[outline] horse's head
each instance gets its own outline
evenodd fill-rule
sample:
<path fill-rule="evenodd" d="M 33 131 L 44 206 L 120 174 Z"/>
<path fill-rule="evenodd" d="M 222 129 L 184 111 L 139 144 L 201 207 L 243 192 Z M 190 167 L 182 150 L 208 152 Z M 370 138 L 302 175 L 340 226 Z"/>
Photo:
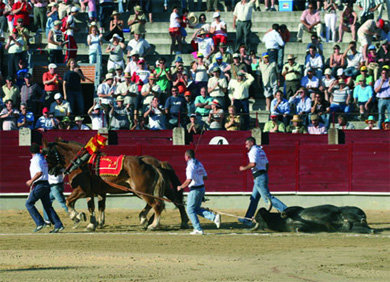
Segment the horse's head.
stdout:
<path fill-rule="evenodd" d="M 44 146 L 43 147 L 42 151 L 46 158 L 47 164 L 48 162 L 49 173 L 53 175 L 58 175 L 62 173 L 65 169 L 65 159 L 63 155 L 57 150 L 57 143 L 53 142 L 54 143 L 49 143 Z"/>

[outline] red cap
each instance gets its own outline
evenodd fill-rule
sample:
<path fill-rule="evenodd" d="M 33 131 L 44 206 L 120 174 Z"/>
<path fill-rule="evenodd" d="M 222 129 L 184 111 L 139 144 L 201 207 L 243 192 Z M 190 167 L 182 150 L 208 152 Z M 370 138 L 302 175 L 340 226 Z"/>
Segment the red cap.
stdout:
<path fill-rule="evenodd" d="M 279 115 L 271 114 L 270 117 L 273 118 L 277 118 L 278 116 Z"/>
<path fill-rule="evenodd" d="M 184 96 L 191 96 L 191 92 L 189 91 L 185 91 Z"/>
<path fill-rule="evenodd" d="M 379 25 L 379 28 L 382 29 L 383 29 L 384 25 L 384 20 L 383 19 L 379 19 L 378 21 Z"/>
<path fill-rule="evenodd" d="M 42 113 L 50 112 L 48 111 L 50 110 L 46 107 L 44 107 L 42 111 Z"/>
<path fill-rule="evenodd" d="M 178 88 L 178 92 L 180 93 L 184 93 L 185 89 L 186 90 L 184 86 L 183 85 L 179 85 Z"/>

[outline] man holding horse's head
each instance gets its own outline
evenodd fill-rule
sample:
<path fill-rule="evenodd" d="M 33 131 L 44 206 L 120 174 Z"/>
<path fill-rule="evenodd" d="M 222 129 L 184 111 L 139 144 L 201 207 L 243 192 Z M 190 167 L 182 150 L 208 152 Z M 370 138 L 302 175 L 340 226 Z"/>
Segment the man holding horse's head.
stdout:
<path fill-rule="evenodd" d="M 187 163 L 186 174 L 186 179 L 181 185 L 177 187 L 178 191 L 183 189 L 188 186 L 190 190 L 187 200 L 187 212 L 194 228 L 194 230 L 189 234 L 194 235 L 203 235 L 204 233 L 200 225 L 197 215 L 199 215 L 214 222 L 219 229 L 221 221 L 221 216 L 201 207 L 201 204 L 205 194 L 204 180 L 207 179 L 207 174 L 205 170 L 203 165 L 195 158 L 195 152 L 192 150 L 187 150 L 184 157 Z"/>

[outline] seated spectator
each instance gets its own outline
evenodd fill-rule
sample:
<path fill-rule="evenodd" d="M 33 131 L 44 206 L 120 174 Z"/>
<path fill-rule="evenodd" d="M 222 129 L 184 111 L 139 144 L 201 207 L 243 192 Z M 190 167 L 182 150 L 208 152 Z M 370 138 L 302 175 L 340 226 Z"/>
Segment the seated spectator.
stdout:
<path fill-rule="evenodd" d="M 223 76 L 221 77 L 222 70 L 218 67 L 214 67 L 211 71 L 213 75 L 208 81 L 208 92 L 211 98 L 218 101 L 219 104 L 221 105 L 222 109 L 226 109 L 226 96 L 228 85 L 226 78 Z"/>
<path fill-rule="evenodd" d="M 227 26 L 225 22 L 220 18 L 220 14 L 217 10 L 217 12 L 214 12 L 213 17 L 214 21 L 211 24 L 210 29 L 210 33 L 214 42 L 214 46 L 216 47 L 221 43 L 227 43 Z"/>
<path fill-rule="evenodd" d="M 345 59 L 342 52 L 341 54 L 340 51 L 340 47 L 339 45 L 335 45 L 333 48 L 334 51 L 330 57 L 329 66 L 332 70 L 332 75 L 335 76 L 336 76 L 337 71 L 339 68 L 343 68 L 343 67 L 345 64 Z"/>
<path fill-rule="evenodd" d="M 51 103 L 54 102 L 54 95 L 60 91 L 60 87 L 63 88 L 63 80 L 61 76 L 56 72 L 57 66 L 56 64 L 52 63 L 48 65 L 48 72 L 43 73 L 42 80 L 44 85 L 44 89 L 46 93 L 44 104 L 45 106 L 50 107 Z"/>
<path fill-rule="evenodd" d="M 66 117 L 63 117 L 61 121 L 58 124 L 58 129 L 65 130 L 71 130 L 72 126 L 72 124 L 71 120 L 68 116 L 64 116 Z"/>
<path fill-rule="evenodd" d="M 291 97 L 290 96 L 289 102 L 290 104 L 295 106 L 295 113 L 300 116 L 299 117 L 305 121 L 307 117 L 311 110 L 311 101 L 310 97 L 307 96 L 307 92 L 306 88 L 302 87 Z"/>
<path fill-rule="evenodd" d="M 179 121 L 180 123 L 184 122 L 183 118 L 185 117 L 186 109 L 186 103 L 184 98 L 183 97 L 178 95 L 178 88 L 174 86 L 173 86 L 171 90 L 172 96 L 168 97 L 168 98 L 165 103 L 165 111 L 167 115 L 168 119 L 168 124 L 170 128 L 172 128 L 176 126 L 179 126 Z"/>
<path fill-rule="evenodd" d="M 314 32 L 311 36 L 311 42 L 309 43 L 308 44 L 306 48 L 306 54 L 310 53 L 309 52 L 309 47 L 311 46 L 315 46 L 316 48 L 317 53 L 320 54 L 324 59 L 323 52 L 323 45 L 319 39 L 319 38 Z"/>
<path fill-rule="evenodd" d="M 113 85 L 113 77 L 112 73 L 107 73 L 105 77 L 105 78 L 104 82 L 99 85 L 97 91 L 97 95 L 100 102 L 102 106 L 108 108 L 108 107 L 113 101 L 113 96 L 116 90 L 116 86 Z"/>
<path fill-rule="evenodd" d="M 134 50 L 130 52 L 131 53 L 127 55 L 128 61 L 126 66 L 124 70 L 125 73 L 130 73 L 132 76 L 134 72 L 139 69 L 139 65 L 138 62 L 140 59 L 139 53 Z"/>
<path fill-rule="evenodd" d="M 369 19 L 360 26 L 357 33 L 359 41 L 362 47 L 363 60 L 367 62 L 368 55 L 367 53 L 367 49 L 369 45 L 371 45 L 372 40 L 374 35 L 380 36 L 380 30 L 384 28 L 384 23 L 383 19 L 379 19 L 378 21 L 372 20 L 374 19 Z"/>
<path fill-rule="evenodd" d="M 125 77 L 124 79 L 125 72 L 124 74 L 123 69 L 120 65 L 116 65 L 115 69 L 115 73 L 113 73 L 114 77 L 114 84 L 118 86 L 118 84 L 125 81 Z"/>
<path fill-rule="evenodd" d="M 174 75 L 180 67 L 184 67 L 183 64 L 184 63 L 182 57 L 178 56 L 177 57 L 174 62 L 174 64 L 170 69 L 171 74 Z"/>
<path fill-rule="evenodd" d="M 219 58 L 219 53 L 221 54 L 222 58 L 222 62 L 223 62 L 230 65 L 231 64 L 233 63 L 233 58 L 231 53 L 227 51 L 227 45 L 224 43 L 222 42 L 218 44 L 218 51 L 215 56 L 214 56 L 212 61 L 213 63 L 216 62 L 217 54 Z"/>
<path fill-rule="evenodd" d="M 172 85 L 178 87 L 180 95 L 181 94 L 185 94 L 183 93 L 187 90 L 187 86 L 189 85 L 189 77 L 187 71 L 185 70 L 183 65 L 179 65 L 177 70 L 172 76 Z"/>
<path fill-rule="evenodd" d="M 385 130 L 390 130 L 390 120 L 388 117 L 387 120 L 386 118 L 382 124 L 382 129 Z"/>
<path fill-rule="evenodd" d="M 219 103 L 218 100 L 213 100 L 211 104 L 211 111 L 209 112 L 208 123 L 210 129 L 213 130 L 219 130 L 223 129 L 223 124 L 224 112 Z"/>
<path fill-rule="evenodd" d="M 365 116 L 369 113 L 372 100 L 373 100 L 373 90 L 371 86 L 366 84 L 366 79 L 363 78 L 363 77 L 356 81 L 358 82 L 358 83 L 353 92 L 353 96 L 355 104 L 358 105 L 361 120 L 364 120 Z"/>
<path fill-rule="evenodd" d="M 96 99 L 93 104 L 90 108 L 87 113 L 89 116 L 91 120 L 92 126 L 92 130 L 99 130 L 99 129 L 107 127 L 107 115 L 106 113 L 101 106 L 100 103 L 98 103 L 97 104 Z"/>
<path fill-rule="evenodd" d="M 368 126 L 363 129 L 367 130 L 376 130 L 380 129 L 380 128 L 376 126 L 376 121 L 374 117 L 375 116 L 370 115 L 370 117 L 369 115 L 366 121 L 365 121 Z"/>
<path fill-rule="evenodd" d="M 288 62 L 283 66 L 282 75 L 285 79 L 285 86 L 286 96 L 288 100 L 292 95 L 294 95 L 299 88 L 300 87 L 301 73 L 301 69 L 299 64 L 295 62 L 296 57 L 292 54 L 289 54 L 287 58 Z"/>
<path fill-rule="evenodd" d="M 379 126 L 381 126 L 382 122 L 385 118 L 385 110 L 389 116 L 390 112 L 390 81 L 389 76 L 390 70 L 389 66 L 384 66 L 382 69 L 381 73 L 381 77 L 375 82 L 374 89 L 378 103 L 378 120 Z"/>
<path fill-rule="evenodd" d="M 269 55 L 267 52 L 262 54 L 263 61 L 259 66 L 261 74 L 263 85 L 264 91 L 264 95 L 266 99 L 266 111 L 270 111 L 271 101 L 275 94 L 278 88 L 278 76 L 277 65 L 275 61 L 271 62 L 269 59 Z"/>
<path fill-rule="evenodd" d="M 21 103 L 25 103 L 27 104 L 27 108 L 33 112 L 34 116 L 37 116 L 41 111 L 42 102 L 44 98 L 44 94 L 40 86 L 36 83 L 32 83 L 32 78 L 31 74 L 27 73 L 24 78 L 25 83 L 24 84 L 21 88 L 20 94 L 21 96 Z"/>
<path fill-rule="evenodd" d="M 341 79 L 336 83 L 330 87 L 329 91 L 331 94 L 330 101 L 331 105 L 330 106 L 330 110 L 333 112 L 340 112 L 349 113 L 351 110 L 350 104 L 351 102 L 351 91 L 349 87 L 345 85 L 345 83 L 343 79 Z"/>
<path fill-rule="evenodd" d="M 7 131 L 12 130 L 16 130 L 18 129 L 17 122 L 20 114 L 18 110 L 14 108 L 12 100 L 6 100 L 5 103 L 5 108 L 2 109 L 0 113 L 0 119 L 2 122 L 2 130 Z"/>
<path fill-rule="evenodd" d="M 226 117 L 225 124 L 225 129 L 228 131 L 235 131 L 240 130 L 241 126 L 241 118 L 240 116 L 236 114 L 236 110 L 234 106 L 232 105 L 228 107 L 228 116 Z"/>
<path fill-rule="evenodd" d="M 148 80 L 151 73 L 148 69 L 144 59 L 143 58 L 139 60 L 138 60 L 137 64 L 139 65 L 138 69 L 134 72 L 132 76 L 131 81 L 136 84 L 138 88 L 138 92 L 141 92 L 142 86 L 147 83 L 148 83 Z"/>
<path fill-rule="evenodd" d="M 339 33 L 339 38 L 338 42 L 342 42 L 343 38 L 343 33 L 346 32 L 351 32 L 353 41 L 356 41 L 356 25 L 358 18 L 358 17 L 356 13 L 353 9 L 353 5 L 352 4 L 348 4 L 342 13 L 340 18 Z"/>
<path fill-rule="evenodd" d="M 198 120 L 196 114 L 191 114 L 190 117 L 190 122 L 186 125 L 187 133 L 191 136 L 201 134 L 204 129 L 204 127 L 202 123 L 198 122 Z"/>
<path fill-rule="evenodd" d="M 320 12 L 314 9 L 314 4 L 310 3 L 309 2 L 308 9 L 304 11 L 303 12 L 300 19 L 300 23 L 298 26 L 298 31 L 297 38 L 298 42 L 302 42 L 303 32 L 304 30 L 311 33 L 316 32 L 318 37 L 323 40 L 321 41 L 326 41 L 322 39 L 322 31 L 324 29 L 322 28 Z"/>
<path fill-rule="evenodd" d="M 211 109 L 211 104 L 213 100 L 208 94 L 208 93 L 205 87 L 200 88 L 200 95 L 196 96 L 194 104 L 195 104 L 195 112 L 200 118 L 204 123 L 208 120 L 209 113 Z"/>
<path fill-rule="evenodd" d="M 329 94 L 328 90 L 331 85 L 335 80 L 336 79 L 332 76 L 331 75 L 331 70 L 328 68 L 327 68 L 324 73 L 324 75 L 321 80 L 319 89 L 324 95 L 324 99 L 327 101 L 329 101 Z"/>
<path fill-rule="evenodd" d="M 165 112 L 164 108 L 160 105 L 158 97 L 153 97 L 151 102 L 149 106 L 146 109 L 143 115 L 145 119 L 148 118 L 148 123 L 147 127 L 152 130 L 162 130 L 166 129 L 166 125 Z"/>
<path fill-rule="evenodd" d="M 364 79 L 367 85 L 373 86 L 374 82 L 373 76 L 369 75 L 368 76 L 368 71 L 367 67 L 363 65 L 364 66 L 360 67 L 360 75 L 357 76 L 355 81 L 355 85 L 357 85 L 360 80 Z"/>
<path fill-rule="evenodd" d="M 24 83 L 25 83 L 24 78 L 29 72 L 29 68 L 27 66 L 26 62 L 22 60 L 20 60 L 18 64 L 18 70 L 16 74 L 16 81 L 15 85 L 20 89 Z"/>
<path fill-rule="evenodd" d="M 122 96 L 118 96 L 116 99 L 116 105 L 110 104 L 111 109 L 109 113 L 110 119 L 110 130 L 130 129 L 130 121 L 131 117 L 130 104 L 124 106 L 124 100 Z"/>
<path fill-rule="evenodd" d="M 319 78 L 317 78 L 314 74 L 314 73 L 313 69 L 309 68 L 308 70 L 307 68 L 307 75 L 302 78 L 301 83 L 301 87 L 306 88 L 309 93 L 312 97 L 313 94 L 319 90 L 320 83 L 319 85 Z"/>
<path fill-rule="evenodd" d="M 116 65 L 120 65 L 123 69 L 125 68 L 123 59 L 124 51 L 126 47 L 126 46 L 122 41 L 123 39 L 118 34 L 114 34 L 110 40 L 110 44 L 108 45 L 106 49 L 106 53 L 109 53 L 109 59 L 107 63 L 107 70 L 114 69 L 115 69 Z"/>
<path fill-rule="evenodd" d="M 366 64 L 369 71 L 373 74 L 374 78 L 374 80 L 377 80 L 378 76 L 379 66 L 377 59 L 378 61 L 378 59 L 375 46 L 374 45 L 370 45 L 368 48 L 368 51 Z"/>
<path fill-rule="evenodd" d="M 355 129 L 355 126 L 351 123 L 348 122 L 347 117 L 345 114 L 339 114 L 337 118 L 337 124 L 335 126 L 336 129 L 345 130 L 351 130 Z"/>
<path fill-rule="evenodd" d="M 193 99 L 192 101 L 191 92 L 189 91 L 185 91 L 184 96 L 186 102 L 187 110 L 187 116 L 189 117 L 193 114 L 195 113 L 195 105 Z"/>
<path fill-rule="evenodd" d="M 144 113 L 145 111 L 147 106 L 149 106 L 152 101 L 153 97 L 158 97 L 160 101 L 160 99 L 161 91 L 160 86 L 156 84 L 156 77 L 153 73 L 149 76 L 149 80 L 148 83 L 144 84 L 142 87 L 141 91 L 141 95 L 138 95 L 139 99 L 141 99 L 141 101 L 137 102 L 137 105 L 142 104 L 143 110 Z"/>
<path fill-rule="evenodd" d="M 141 37 L 141 34 L 137 33 L 135 33 L 133 39 L 129 41 L 128 45 L 127 46 L 128 54 L 130 54 L 133 50 L 138 53 L 141 57 L 146 57 L 151 50 L 151 47 L 148 41 L 147 41 Z"/>
<path fill-rule="evenodd" d="M 358 74 L 361 64 L 363 64 L 364 60 L 363 61 L 363 56 L 361 53 L 357 52 L 356 46 L 356 42 L 352 41 L 351 40 L 348 47 L 345 51 L 343 55 L 344 59 L 346 59 L 347 63 L 347 67 L 344 72 L 347 76 L 355 78 Z M 351 54 L 348 55 L 349 51 Z"/>
<path fill-rule="evenodd" d="M 61 21 L 57 19 L 53 22 L 53 26 L 49 31 L 47 37 L 48 43 L 47 47 L 49 52 L 49 63 L 58 64 L 60 64 L 64 62 L 63 53 L 63 46 L 66 44 L 65 41 L 63 34 L 61 30 Z"/>
<path fill-rule="evenodd" d="M 284 123 L 279 121 L 278 119 L 278 115 L 272 114 L 270 116 L 271 120 L 267 121 L 264 126 L 263 132 L 285 132 L 285 127 Z"/>
<path fill-rule="evenodd" d="M 305 76 L 307 73 L 308 69 L 312 69 L 314 71 L 315 75 L 317 78 L 321 78 L 322 76 L 323 71 L 322 70 L 324 63 L 323 65 L 323 60 L 321 55 L 316 52 L 316 48 L 314 45 L 310 45 L 309 49 L 309 53 L 306 57 L 305 62 Z"/>
<path fill-rule="evenodd" d="M 328 101 L 324 100 L 322 94 L 318 93 L 317 92 L 314 96 L 314 100 L 312 101 L 311 114 L 311 115 L 316 114 L 324 124 L 326 128 L 329 128 L 329 121 L 330 116 L 329 111 L 330 113 L 330 104 Z"/>
<path fill-rule="evenodd" d="M 314 114 L 312 114 L 310 120 L 311 118 L 311 124 L 309 124 L 307 130 L 309 134 L 317 135 L 322 134 L 327 134 L 327 130 L 324 124 L 322 123 L 320 123 L 318 115 Z"/>
<path fill-rule="evenodd" d="M 72 112 L 69 102 L 63 99 L 62 95 L 60 93 L 56 93 L 54 96 L 55 101 L 51 104 L 50 109 L 50 113 L 53 113 L 55 118 L 59 119 L 60 120 L 65 116 L 70 116 L 70 115 Z"/>
<path fill-rule="evenodd" d="M 47 130 L 55 129 L 58 125 L 58 123 L 57 119 L 55 119 L 53 114 L 49 113 L 49 110 L 46 106 L 42 111 L 42 116 L 38 118 L 37 122 L 36 123 L 35 128 L 42 131 Z"/>
<path fill-rule="evenodd" d="M 344 70 L 341 68 L 340 67 L 337 71 L 337 73 L 336 80 L 332 83 L 338 83 L 338 80 L 343 79 L 346 85 L 353 89 L 354 85 L 353 77 L 350 77 L 346 75 Z"/>
<path fill-rule="evenodd" d="M 83 124 L 84 118 L 79 116 L 76 116 L 74 120 L 75 124 L 74 127 L 70 128 L 73 130 L 90 130 L 90 129 L 87 125 Z"/>
<path fill-rule="evenodd" d="M 6 79 L 6 83 L 2 86 L 1 91 L 1 95 L 3 99 L 3 101 L 12 100 L 14 108 L 15 107 L 17 107 L 20 103 L 21 98 L 19 89 L 18 87 L 14 85 L 13 78 L 9 76 L 7 76 Z"/>
<path fill-rule="evenodd" d="M 303 134 L 307 133 L 307 131 L 304 125 L 302 125 L 302 121 L 299 116 L 300 115 L 293 115 L 293 117 L 291 121 L 291 124 L 287 126 L 286 131 L 286 132 L 291 133 L 297 134 L 295 133 Z"/>
<path fill-rule="evenodd" d="M 220 70 L 219 76 L 222 78 L 225 77 L 228 79 L 230 78 L 229 72 L 231 68 L 231 65 L 223 61 L 223 57 L 221 53 L 218 52 L 214 57 L 214 61 L 209 67 L 209 73 L 211 73 L 214 68 L 219 68 Z"/>
<path fill-rule="evenodd" d="M 207 33 L 207 32 L 202 29 L 198 32 L 193 34 L 192 39 L 196 43 L 198 44 L 198 54 L 200 53 L 204 55 L 205 60 L 208 61 L 212 53 L 214 53 L 215 48 L 213 39 L 209 37 L 206 37 Z"/>
<path fill-rule="evenodd" d="M 289 118 L 290 112 L 290 105 L 288 102 L 288 100 L 283 98 L 283 94 L 282 91 L 278 90 L 275 95 L 275 98 L 272 100 L 271 105 L 271 115 L 277 115 L 280 121 L 280 119 L 282 119 L 284 124 L 287 125 L 289 124 L 290 116 Z"/>
<path fill-rule="evenodd" d="M 377 57 L 378 59 L 379 66 L 382 67 L 385 65 L 390 65 L 390 56 L 389 52 L 390 48 L 390 44 L 389 40 L 386 39 L 382 41 L 378 51 Z"/>

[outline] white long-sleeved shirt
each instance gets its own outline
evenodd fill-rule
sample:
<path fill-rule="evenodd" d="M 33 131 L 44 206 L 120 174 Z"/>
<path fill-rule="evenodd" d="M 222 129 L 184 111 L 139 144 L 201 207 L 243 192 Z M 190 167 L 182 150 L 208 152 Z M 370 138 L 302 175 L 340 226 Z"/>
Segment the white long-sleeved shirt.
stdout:
<path fill-rule="evenodd" d="M 249 96 L 249 88 L 251 84 L 252 84 L 254 80 L 253 76 L 247 73 L 246 74 L 246 80 L 240 81 L 233 79 L 229 82 L 228 88 L 231 93 L 233 98 L 239 100 L 247 99 Z"/>
<path fill-rule="evenodd" d="M 285 45 L 285 44 L 282 38 L 279 33 L 275 30 L 273 30 L 265 34 L 262 40 L 265 44 L 266 49 L 279 49 L 279 47 L 281 47 Z"/>

